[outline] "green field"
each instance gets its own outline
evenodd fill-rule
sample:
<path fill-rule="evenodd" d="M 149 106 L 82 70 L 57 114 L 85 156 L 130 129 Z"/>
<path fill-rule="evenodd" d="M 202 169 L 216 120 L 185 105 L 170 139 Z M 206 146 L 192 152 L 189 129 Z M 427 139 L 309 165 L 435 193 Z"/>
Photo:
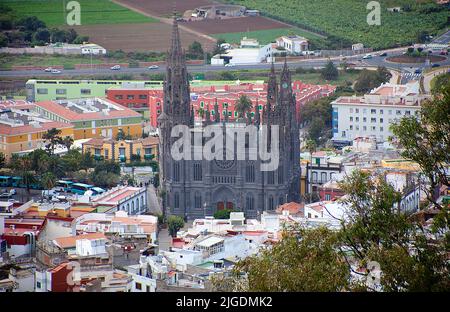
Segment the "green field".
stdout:
<path fill-rule="evenodd" d="M 218 39 L 224 39 L 228 43 L 234 43 L 239 44 L 241 39 L 244 37 L 253 38 L 257 39 L 261 44 L 266 44 L 275 41 L 276 38 L 285 35 L 295 34 L 304 37 L 308 39 L 320 39 L 320 37 L 316 35 L 298 28 L 292 27 L 294 28 L 284 28 L 264 30 L 245 32 L 230 33 L 214 34 L 212 36 Z"/>
<path fill-rule="evenodd" d="M 367 16 L 372 11 L 365 9 L 369 1 L 353 0 L 330 0 L 326 1 L 310 0 L 221 0 L 225 2 L 243 5 L 249 8 L 260 10 L 263 14 L 306 29 L 322 31 L 330 35 L 349 40 L 353 43 L 361 42 L 367 46 L 374 48 L 383 48 L 408 44 L 415 42 L 419 31 L 428 31 L 432 34 L 439 33 L 445 28 L 449 12 L 441 9 L 431 0 L 414 1 L 410 0 L 379 0 L 381 7 L 381 26 L 370 26 L 367 22 Z M 410 6 L 404 11 L 396 13 L 387 11 L 387 7 Z"/>
<path fill-rule="evenodd" d="M 134 23 L 157 22 L 157 20 L 140 14 L 107 0 L 76 0 L 80 3 L 81 15 L 81 25 L 102 24 L 123 24 Z M 29 16 L 35 16 L 46 23 L 47 26 L 59 26 L 66 25 L 66 13 L 71 12 L 64 9 L 69 0 L 1 0 L 0 2 L 13 9 L 15 15 L 19 18 Z"/>
<path fill-rule="evenodd" d="M 42 55 L 22 55 L 4 54 L 0 54 L 0 70 L 11 70 L 11 66 L 29 66 L 33 65 L 46 66 L 58 66 L 56 65 L 64 66 L 65 69 L 69 69 L 73 68 L 75 64 L 90 64 L 91 60 L 89 56 L 84 57 L 82 56 L 76 56 Z M 101 59 L 92 58 L 92 64 L 104 63 Z"/>

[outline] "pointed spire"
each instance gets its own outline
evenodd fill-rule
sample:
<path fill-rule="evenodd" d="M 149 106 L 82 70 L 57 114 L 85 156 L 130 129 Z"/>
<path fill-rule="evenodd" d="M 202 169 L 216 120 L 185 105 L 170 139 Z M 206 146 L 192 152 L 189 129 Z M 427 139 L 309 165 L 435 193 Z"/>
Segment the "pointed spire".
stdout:
<path fill-rule="evenodd" d="M 260 120 L 261 122 L 260 118 L 261 117 L 260 115 L 260 111 L 258 103 L 258 99 L 256 99 L 256 106 L 255 119 L 255 123 L 258 127 L 260 124 Z"/>
<path fill-rule="evenodd" d="M 214 107 L 215 114 L 214 116 L 215 122 L 220 122 L 220 115 L 218 107 L 218 103 L 217 98 L 215 98 L 215 102 Z"/>

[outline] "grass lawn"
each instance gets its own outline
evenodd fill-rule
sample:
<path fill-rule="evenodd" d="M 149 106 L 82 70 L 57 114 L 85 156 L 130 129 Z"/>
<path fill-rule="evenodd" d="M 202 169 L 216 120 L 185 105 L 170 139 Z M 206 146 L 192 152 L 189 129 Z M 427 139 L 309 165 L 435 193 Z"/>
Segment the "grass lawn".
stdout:
<path fill-rule="evenodd" d="M 0 70 L 10 70 L 12 66 L 31 65 L 50 66 L 63 65 L 65 69 L 72 69 L 75 64 L 90 64 L 91 61 L 89 56 L 85 57 L 81 56 L 69 56 L 47 55 L 23 55 L 1 54 L 0 57 Z M 96 58 L 92 58 L 92 63 L 94 64 L 103 63 L 103 60 Z"/>
<path fill-rule="evenodd" d="M 307 32 L 298 28 L 292 27 L 294 28 L 283 28 L 264 30 L 245 32 L 230 33 L 214 34 L 212 36 L 218 39 L 224 39 L 228 43 L 234 43 L 239 44 L 242 37 L 255 38 L 262 44 L 267 44 L 271 42 L 274 42 L 276 38 L 284 35 L 295 34 L 304 37 L 308 39 L 321 39 L 317 35 Z"/>
<path fill-rule="evenodd" d="M 157 20 L 140 14 L 114 3 L 109 0 L 76 0 L 80 3 L 81 15 L 81 25 L 102 24 L 125 24 L 134 23 L 157 22 Z M 35 16 L 45 22 L 48 27 L 66 25 L 66 16 L 71 10 L 65 10 L 65 6 L 70 0 L 1 0 L 1 2 L 12 9 L 17 17 Z"/>
<path fill-rule="evenodd" d="M 318 71 L 310 73 L 310 72 L 298 74 L 292 71 L 292 80 L 300 80 L 305 83 L 314 84 L 328 84 L 338 86 L 347 86 L 348 84 L 352 84 L 358 78 L 360 71 L 356 70 L 352 70 L 348 72 L 344 72 L 341 70 L 339 70 L 339 75 L 337 80 L 331 81 L 327 81 L 322 78 L 320 72 Z M 242 81 L 255 80 L 263 80 L 267 83 L 268 75 L 268 71 L 264 70 L 241 70 L 237 71 L 230 71 L 230 73 L 234 74 L 236 78 Z M 220 80 L 220 72 L 210 72 L 205 74 L 207 80 Z M 276 75 L 279 75 L 278 71 Z"/>

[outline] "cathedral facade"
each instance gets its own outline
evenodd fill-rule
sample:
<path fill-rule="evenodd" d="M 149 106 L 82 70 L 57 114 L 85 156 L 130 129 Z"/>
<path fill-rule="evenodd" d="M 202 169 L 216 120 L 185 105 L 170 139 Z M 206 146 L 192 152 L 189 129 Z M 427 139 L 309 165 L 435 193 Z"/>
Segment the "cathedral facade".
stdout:
<path fill-rule="evenodd" d="M 290 71 L 285 63 L 278 83 L 273 64 L 269 74 L 267 103 L 262 112 L 257 111 L 254 117 L 242 117 L 236 122 L 228 122 L 226 111 L 225 119 L 221 121 L 217 105 L 214 106 L 214 119 L 208 107 L 202 120 L 194 120 L 194 114 L 190 105 L 190 90 L 184 52 L 181 47 L 177 22 L 174 18 L 171 47 L 168 53 L 166 75 L 164 86 L 164 102 L 163 111 L 158 118 L 158 125 L 160 133 L 160 185 L 163 196 L 163 205 L 164 213 L 178 215 L 188 219 L 211 216 L 219 209 L 232 209 L 245 212 L 246 218 L 257 218 L 264 210 L 274 210 L 279 205 L 287 202 L 300 200 L 300 162 L 299 131 L 296 116 L 295 98 L 292 91 Z M 223 153 L 224 157 L 211 160 L 203 158 L 178 159 L 173 157 L 172 148 L 178 138 L 172 136 L 172 129 L 177 126 L 183 126 L 189 129 L 190 140 L 194 142 L 195 133 L 204 132 L 207 126 L 220 127 L 223 131 L 224 148 Z M 247 127 L 254 126 L 259 133 L 265 127 L 269 149 L 278 149 L 279 155 L 275 170 L 262 170 L 264 161 L 259 158 L 255 159 L 235 157 L 240 149 L 235 145 L 231 153 L 227 141 L 230 137 L 226 129 Z M 249 154 L 249 149 L 253 147 L 250 137 L 245 137 L 245 155 Z M 277 127 L 277 146 L 270 146 L 271 139 L 275 134 L 270 129 Z M 230 158 L 224 155 L 229 152 L 235 156 Z M 200 139 L 200 145 L 205 146 L 204 140 Z M 193 154 L 195 146 L 188 152 Z"/>

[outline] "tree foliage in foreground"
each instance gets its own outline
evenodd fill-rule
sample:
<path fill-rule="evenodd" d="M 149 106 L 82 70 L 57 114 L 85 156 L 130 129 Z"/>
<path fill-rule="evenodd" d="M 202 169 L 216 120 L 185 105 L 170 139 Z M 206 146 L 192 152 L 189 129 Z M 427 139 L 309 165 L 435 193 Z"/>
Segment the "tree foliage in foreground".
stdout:
<path fill-rule="evenodd" d="M 371 175 L 365 172 L 355 171 L 342 182 L 340 187 L 347 195 L 342 199 L 346 212 L 344 220 L 340 220 L 342 226 L 336 233 L 326 229 L 301 229 L 285 233 L 281 241 L 257 255 L 241 260 L 227 276 L 214 276 L 213 283 L 218 291 L 328 291 L 353 290 L 372 291 L 376 290 L 391 291 L 450 291 L 450 263 L 448 257 L 450 249 L 449 228 L 449 205 L 437 203 L 433 198 L 433 191 L 440 185 L 449 186 L 445 168 L 449 166 L 450 116 L 450 86 L 447 86 L 440 95 L 422 105 L 419 122 L 414 116 L 404 118 L 397 124 L 393 126 L 393 132 L 396 137 L 395 143 L 403 148 L 402 156 L 418 163 L 422 172 L 430 182 L 427 192 L 431 206 L 439 211 L 430 227 L 424 227 L 417 216 L 400 210 L 401 195 L 388 183 L 384 175 Z M 367 283 L 367 278 L 374 273 L 368 265 L 374 261 L 378 262 L 381 272 L 377 284 Z M 348 281 L 350 271 L 353 278 Z"/>

